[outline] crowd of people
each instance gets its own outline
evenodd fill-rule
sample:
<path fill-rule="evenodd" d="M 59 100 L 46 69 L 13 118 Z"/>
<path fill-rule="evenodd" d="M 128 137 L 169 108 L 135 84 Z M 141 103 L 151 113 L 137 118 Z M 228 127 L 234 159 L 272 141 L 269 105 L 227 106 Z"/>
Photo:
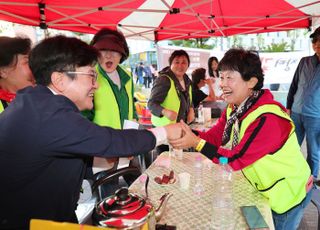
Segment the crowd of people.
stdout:
<path fill-rule="evenodd" d="M 146 88 L 150 88 L 158 75 L 157 68 L 156 64 L 146 65 L 145 66 L 143 62 L 138 62 L 140 63 L 135 66 L 136 67 L 131 69 L 132 73 L 132 76 L 135 76 L 136 80 L 136 84 L 142 85 Z"/>
<path fill-rule="evenodd" d="M 168 144 L 178 149 L 194 148 L 215 163 L 222 157 L 227 157 L 230 166 L 235 170 L 241 170 L 247 179 L 257 191 L 267 198 L 271 208 L 275 229 L 297 229 L 311 197 L 311 189 L 318 176 L 320 154 L 319 91 L 320 75 L 320 26 L 310 36 L 315 55 L 301 59 L 296 71 L 288 94 L 287 107 L 274 100 L 271 91 L 263 88 L 264 76 L 260 59 L 257 53 L 241 49 L 229 49 L 220 61 L 215 57 L 209 57 L 207 69 L 199 68 L 192 71 L 191 78 L 186 74 L 191 62 L 186 50 L 175 50 L 169 58 L 167 66 L 158 72 L 156 66 L 146 65 L 142 62 L 130 73 L 120 65 L 129 57 L 129 49 L 125 38 L 121 32 L 106 27 L 95 34 L 89 45 L 78 39 L 60 35 L 42 40 L 32 48 L 30 38 L 0 37 L 0 177 L 2 188 L 0 199 L 0 229 L 27 229 L 32 218 L 72 222 L 78 222 L 75 213 L 82 182 L 85 176 L 91 175 L 95 164 L 113 168 L 119 157 L 133 159 L 140 154 L 146 154 L 156 148 L 158 154 L 168 149 Z M 123 129 L 125 120 L 138 121 L 134 103 L 134 74 L 137 82 L 152 90 L 147 105 L 152 115 L 151 120 L 154 128 L 142 130 Z M 195 121 L 195 109 L 204 101 L 224 100 L 228 105 L 214 126 L 205 132 L 191 129 L 189 125 Z M 303 156 L 300 146 L 306 136 L 307 160 Z M 203 86 L 208 88 L 208 95 L 202 91 Z M 109 182 L 106 191 L 114 185 Z"/>

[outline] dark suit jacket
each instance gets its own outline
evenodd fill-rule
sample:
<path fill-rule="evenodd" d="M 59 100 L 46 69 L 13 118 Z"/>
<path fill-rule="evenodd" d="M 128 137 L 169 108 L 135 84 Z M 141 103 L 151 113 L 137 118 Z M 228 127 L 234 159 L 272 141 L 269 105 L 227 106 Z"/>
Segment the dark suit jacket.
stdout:
<path fill-rule="evenodd" d="M 0 116 L 0 184 L 1 189 L 0 202 L 0 229 L 10 227 L 18 229 L 28 229 L 30 219 L 35 218 L 63 221 L 76 222 L 75 209 L 86 165 L 86 161 L 93 156 L 109 157 L 130 155 L 148 151 L 154 148 L 156 141 L 154 135 L 146 130 L 116 130 L 95 125 L 82 116 L 73 102 L 64 96 L 54 94 L 46 87 L 38 86 L 34 88 L 30 87 L 24 89 L 18 93 L 16 98 Z"/>

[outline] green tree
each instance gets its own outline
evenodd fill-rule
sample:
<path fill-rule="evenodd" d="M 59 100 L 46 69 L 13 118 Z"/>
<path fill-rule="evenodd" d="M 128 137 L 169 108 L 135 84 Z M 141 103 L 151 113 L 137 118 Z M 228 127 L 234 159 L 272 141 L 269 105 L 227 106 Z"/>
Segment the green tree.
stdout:
<path fill-rule="evenodd" d="M 264 48 L 265 39 L 264 38 L 262 35 L 263 34 L 257 34 L 257 45 L 259 50 L 263 50 Z"/>
<path fill-rule="evenodd" d="M 194 38 L 194 39 L 176 40 L 174 40 L 170 41 L 170 44 L 177 46 L 181 46 L 185 47 L 194 48 L 211 49 L 215 47 L 214 43 L 213 45 L 211 45 L 207 44 L 210 38 Z"/>
<path fill-rule="evenodd" d="M 290 50 L 293 51 L 295 50 L 295 46 L 296 42 L 300 35 L 300 31 L 298 30 L 292 30 L 287 32 L 287 37 L 291 38 L 290 39 Z"/>
<path fill-rule="evenodd" d="M 232 47 L 235 48 L 239 48 L 243 47 L 242 41 L 243 43 L 243 38 L 239 35 L 235 35 L 233 36 L 232 37 Z"/>
<path fill-rule="evenodd" d="M 283 52 L 287 50 L 288 46 L 287 42 L 283 42 L 276 44 L 277 43 L 272 43 L 265 48 L 264 47 L 263 51 L 270 52 Z"/>
<path fill-rule="evenodd" d="M 0 21 L 0 33 L 1 33 L 7 30 L 13 26 L 13 23 L 6 22 L 4 21 Z"/>

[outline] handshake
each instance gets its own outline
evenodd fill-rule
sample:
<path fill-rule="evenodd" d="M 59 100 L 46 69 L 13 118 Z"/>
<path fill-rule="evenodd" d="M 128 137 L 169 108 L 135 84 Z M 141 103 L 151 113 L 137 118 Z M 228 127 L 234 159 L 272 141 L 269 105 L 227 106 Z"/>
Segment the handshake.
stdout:
<path fill-rule="evenodd" d="M 196 147 L 200 140 L 200 138 L 193 133 L 191 129 L 186 123 L 181 120 L 179 123 L 172 124 L 165 126 L 164 127 L 166 131 L 167 135 L 167 139 L 170 145 L 177 149 L 184 149 L 192 147 Z"/>

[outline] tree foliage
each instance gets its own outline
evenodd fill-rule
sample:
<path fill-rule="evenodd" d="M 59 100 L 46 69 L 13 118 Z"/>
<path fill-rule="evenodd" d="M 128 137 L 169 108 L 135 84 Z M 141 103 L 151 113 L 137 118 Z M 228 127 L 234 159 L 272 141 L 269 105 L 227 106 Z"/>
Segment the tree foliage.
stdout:
<path fill-rule="evenodd" d="M 283 52 L 288 51 L 286 50 L 290 47 L 289 46 L 287 42 L 283 42 L 279 43 L 272 43 L 265 48 L 264 47 L 263 51 L 270 52 Z"/>
<path fill-rule="evenodd" d="M 291 38 L 290 39 L 290 50 L 293 51 L 295 50 L 295 46 L 296 42 L 300 35 L 301 30 L 292 30 L 287 32 L 287 37 Z"/>
<path fill-rule="evenodd" d="M 0 21 L 0 33 L 5 32 L 3 31 L 9 30 L 9 28 L 13 26 L 13 23 L 6 22 L 4 21 Z"/>
<path fill-rule="evenodd" d="M 265 38 L 261 35 L 263 34 L 257 34 L 256 38 L 257 40 L 258 51 L 259 50 L 263 50 L 265 42 Z"/>
<path fill-rule="evenodd" d="M 180 46 L 192 48 L 213 49 L 212 48 L 216 47 L 213 45 L 211 45 L 207 44 L 210 38 L 194 38 L 194 39 L 176 40 L 169 41 L 171 42 L 169 43 L 175 46 Z"/>
<path fill-rule="evenodd" d="M 233 48 L 242 48 L 243 46 L 243 39 L 242 37 L 238 35 L 235 35 L 231 37 L 232 47 Z"/>

